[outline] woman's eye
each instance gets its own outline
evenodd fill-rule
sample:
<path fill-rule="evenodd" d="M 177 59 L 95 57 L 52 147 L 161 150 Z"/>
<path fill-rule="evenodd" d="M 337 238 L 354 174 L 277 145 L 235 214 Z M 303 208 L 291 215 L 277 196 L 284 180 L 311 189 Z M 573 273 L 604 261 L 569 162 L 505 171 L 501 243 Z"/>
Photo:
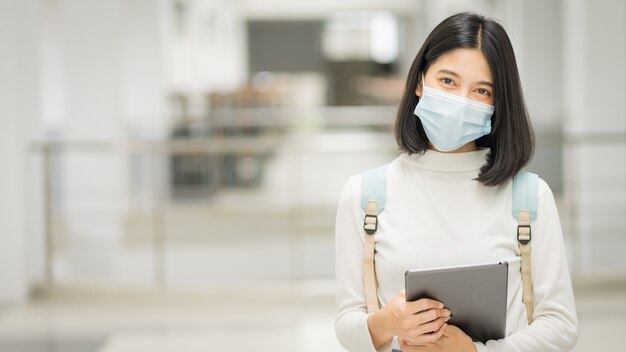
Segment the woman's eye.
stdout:
<path fill-rule="evenodd" d="M 442 78 L 441 80 L 444 84 L 449 85 L 453 84 L 453 80 L 449 78 Z"/>
<path fill-rule="evenodd" d="M 488 95 L 486 96 L 490 95 L 490 92 L 487 90 L 483 88 L 480 88 L 475 91 L 481 95 Z"/>

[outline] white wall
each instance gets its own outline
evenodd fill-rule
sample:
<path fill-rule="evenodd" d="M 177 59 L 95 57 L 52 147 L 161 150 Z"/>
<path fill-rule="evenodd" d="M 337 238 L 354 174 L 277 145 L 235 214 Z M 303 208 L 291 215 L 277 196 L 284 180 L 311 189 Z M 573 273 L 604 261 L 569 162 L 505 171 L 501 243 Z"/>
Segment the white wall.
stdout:
<path fill-rule="evenodd" d="M 622 1 L 601 0 L 592 2 L 580 0 L 564 1 L 564 72 L 563 99 L 565 113 L 564 132 L 572 142 L 566 148 L 566 180 L 567 193 L 573 205 L 573 229 L 578 242 L 576 269 L 582 273 L 605 274 L 626 273 L 625 239 L 626 223 L 626 122 L 626 34 L 626 4 Z"/>
<path fill-rule="evenodd" d="M 165 135 L 170 122 L 167 85 L 168 81 L 166 42 L 167 38 L 167 7 L 171 1 L 157 0 L 133 0 L 121 2 L 123 7 L 120 16 L 121 26 L 123 33 L 120 38 L 121 63 L 119 73 L 121 81 L 121 113 L 124 129 L 133 133 L 149 134 L 155 136 Z"/>
<path fill-rule="evenodd" d="M 231 91 L 239 88 L 246 83 L 248 74 L 247 69 L 247 43 L 245 19 L 242 15 L 242 3 L 231 1 L 209 0 L 191 0 L 183 2 L 185 5 L 178 14 L 172 9 L 171 19 L 175 20 L 169 26 L 169 42 L 167 46 L 169 61 L 169 77 L 172 90 L 186 95 L 189 100 L 189 113 L 196 114 L 206 111 L 207 105 L 207 92 L 214 91 Z"/>
<path fill-rule="evenodd" d="M 553 123 L 559 123 L 562 118 L 562 99 L 563 95 L 562 66 L 563 59 L 562 54 L 562 1 L 558 0 L 545 1 L 541 0 L 522 1 L 519 25 L 521 30 L 520 45 L 516 53 L 523 83 L 524 93 L 531 118 L 540 124 Z"/>
<path fill-rule="evenodd" d="M 99 141 L 110 144 L 139 134 L 154 137 L 166 135 L 170 122 L 168 107 L 169 92 L 166 65 L 166 17 L 169 1 L 134 0 L 130 1 L 118 0 L 103 1 L 95 0 L 62 0 L 53 14 L 57 16 L 60 53 L 55 55 L 62 62 L 55 67 L 60 73 L 52 85 L 63 91 L 63 136 L 68 141 Z M 71 148 L 64 152 L 61 162 L 62 198 L 60 213 L 66 232 L 59 242 L 67 244 L 55 259 L 57 280 L 88 278 L 115 279 L 128 268 L 118 260 L 124 245 L 124 231 L 130 192 L 129 156 L 114 148 L 106 147 L 94 149 Z M 133 265 L 148 268 L 152 265 L 150 257 L 143 257 Z"/>
<path fill-rule="evenodd" d="M 1 167 L 0 198 L 0 304 L 24 300 L 27 296 L 25 255 L 28 250 L 25 245 L 24 236 L 28 212 L 37 210 L 27 208 L 24 198 L 26 188 L 25 177 L 27 146 L 27 140 L 38 133 L 37 118 L 39 114 L 39 78 L 38 73 L 39 43 L 38 17 L 40 9 L 36 0 L 9 0 L 0 2 L 0 78 L 0 143 L 0 163 Z"/>

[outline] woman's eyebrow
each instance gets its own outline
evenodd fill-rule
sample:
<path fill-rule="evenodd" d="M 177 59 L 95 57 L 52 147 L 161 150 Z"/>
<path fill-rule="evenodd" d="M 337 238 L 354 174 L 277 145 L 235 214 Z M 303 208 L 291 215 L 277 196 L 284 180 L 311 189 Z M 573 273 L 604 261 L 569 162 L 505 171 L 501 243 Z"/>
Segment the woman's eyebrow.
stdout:
<path fill-rule="evenodd" d="M 446 73 L 454 76 L 460 78 L 460 77 L 456 72 L 446 69 L 441 69 L 437 72 L 440 73 Z"/>
<path fill-rule="evenodd" d="M 441 69 L 437 72 L 440 73 L 445 73 L 454 76 L 458 78 L 461 78 L 460 75 L 453 71 L 448 69 Z M 479 81 L 478 84 L 489 86 L 493 88 L 493 84 L 491 82 L 487 81 Z"/>

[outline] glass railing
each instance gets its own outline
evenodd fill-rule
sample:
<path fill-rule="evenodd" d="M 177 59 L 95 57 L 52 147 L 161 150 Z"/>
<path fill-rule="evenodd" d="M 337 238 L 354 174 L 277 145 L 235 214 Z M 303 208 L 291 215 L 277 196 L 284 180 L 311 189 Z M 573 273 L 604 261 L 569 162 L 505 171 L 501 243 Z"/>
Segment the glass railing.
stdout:
<path fill-rule="evenodd" d="M 294 280 L 315 278 L 330 279 L 334 276 L 334 225 L 336 204 L 342 187 L 349 176 L 390 161 L 399 154 L 392 131 L 396 107 L 296 108 L 227 109 L 215 111 L 210 121 L 196 122 L 193 127 L 180 126 L 172 138 L 164 140 L 128 139 L 108 141 L 51 140 L 35 143 L 33 150 L 42 166 L 43 200 L 40 206 L 45 210 L 43 240 L 45 257 L 42 281 L 52 284 L 83 281 L 126 284 L 169 285 L 248 280 Z M 626 190 L 626 139 L 623 134 L 575 136 L 562 135 L 558 126 L 536 128 L 538 143 L 534 161 L 528 168 L 538 173 L 550 184 L 557 199 L 573 274 L 605 272 L 626 273 L 626 261 L 599 262 L 604 245 L 624 250 Z M 586 166 L 598 161 L 585 155 L 596 152 L 622 155 L 607 172 L 587 173 Z"/>

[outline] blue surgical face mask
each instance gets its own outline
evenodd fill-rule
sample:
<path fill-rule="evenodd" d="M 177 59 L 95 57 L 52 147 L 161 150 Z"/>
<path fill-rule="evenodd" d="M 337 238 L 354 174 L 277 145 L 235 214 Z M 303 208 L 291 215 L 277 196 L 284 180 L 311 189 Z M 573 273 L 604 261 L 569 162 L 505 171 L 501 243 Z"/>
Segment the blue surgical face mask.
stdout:
<path fill-rule="evenodd" d="M 469 99 L 424 86 L 423 91 L 414 112 L 420 119 L 431 144 L 441 151 L 452 151 L 491 132 L 491 117 L 494 111 L 494 106 L 477 102 Z"/>

